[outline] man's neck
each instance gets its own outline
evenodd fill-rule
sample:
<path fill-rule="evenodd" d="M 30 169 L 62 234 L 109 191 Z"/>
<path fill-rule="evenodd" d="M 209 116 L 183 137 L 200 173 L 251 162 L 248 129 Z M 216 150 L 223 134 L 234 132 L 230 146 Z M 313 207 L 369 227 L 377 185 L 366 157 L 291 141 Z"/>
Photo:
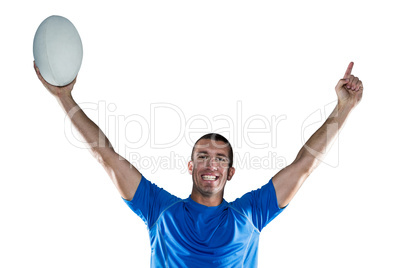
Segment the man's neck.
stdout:
<path fill-rule="evenodd" d="M 190 197 L 192 200 L 196 202 L 205 206 L 210 207 L 218 206 L 222 203 L 223 199 L 223 193 L 219 195 L 207 196 L 203 196 L 205 195 L 198 194 L 193 191 Z"/>

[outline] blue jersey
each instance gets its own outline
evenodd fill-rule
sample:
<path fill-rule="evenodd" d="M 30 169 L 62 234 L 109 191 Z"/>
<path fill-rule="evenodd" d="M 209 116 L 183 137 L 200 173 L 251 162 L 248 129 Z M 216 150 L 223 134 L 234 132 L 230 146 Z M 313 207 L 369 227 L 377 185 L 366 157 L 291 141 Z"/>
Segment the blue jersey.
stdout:
<path fill-rule="evenodd" d="M 274 187 L 271 180 L 258 190 L 252 191 L 229 203 L 224 200 L 218 207 L 208 207 L 193 201 L 190 197 L 186 199 L 181 199 L 171 194 L 142 177 L 134 198 L 130 201 L 123 199 L 126 203 L 136 214 L 142 218 L 148 227 L 151 247 L 151 267 L 191 267 L 195 268 L 220 267 L 224 268 L 233 267 L 257 267 L 258 254 L 258 246 L 260 231 L 283 210 L 279 208 Z"/>

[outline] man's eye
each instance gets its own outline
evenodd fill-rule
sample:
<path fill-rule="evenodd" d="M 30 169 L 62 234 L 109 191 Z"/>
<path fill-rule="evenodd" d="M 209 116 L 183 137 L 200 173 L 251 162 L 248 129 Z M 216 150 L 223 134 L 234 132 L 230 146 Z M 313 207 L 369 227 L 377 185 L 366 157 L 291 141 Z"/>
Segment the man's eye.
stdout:
<path fill-rule="evenodd" d="M 225 158 L 218 157 L 217 160 L 220 162 L 226 162 L 229 160 Z"/>

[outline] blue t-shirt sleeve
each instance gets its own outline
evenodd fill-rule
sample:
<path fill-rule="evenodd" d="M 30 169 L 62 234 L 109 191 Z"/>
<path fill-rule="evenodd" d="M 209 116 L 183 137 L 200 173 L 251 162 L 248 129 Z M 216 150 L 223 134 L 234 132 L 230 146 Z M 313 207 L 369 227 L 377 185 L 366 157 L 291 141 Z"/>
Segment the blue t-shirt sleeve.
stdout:
<path fill-rule="evenodd" d="M 250 192 L 237 199 L 230 204 L 238 210 L 252 221 L 255 227 L 260 231 L 271 221 L 286 208 L 279 208 L 276 194 L 272 179 L 262 187 L 256 190 Z"/>
<path fill-rule="evenodd" d="M 141 218 L 146 224 L 150 229 L 158 218 L 161 213 L 168 207 L 172 204 L 180 200 L 177 196 L 172 195 L 162 188 L 159 187 L 149 181 L 143 176 L 142 177 L 140 183 L 132 200 L 130 201 L 123 198 L 124 202 L 129 206 L 131 210 Z"/>

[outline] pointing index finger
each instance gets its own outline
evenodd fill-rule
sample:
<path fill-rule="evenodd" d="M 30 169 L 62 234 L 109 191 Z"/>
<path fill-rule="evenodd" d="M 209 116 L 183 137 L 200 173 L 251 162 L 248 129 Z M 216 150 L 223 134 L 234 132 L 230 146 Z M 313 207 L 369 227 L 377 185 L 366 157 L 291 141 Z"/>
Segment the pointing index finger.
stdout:
<path fill-rule="evenodd" d="M 354 64 L 354 62 L 350 62 L 350 63 L 347 69 L 343 78 L 344 79 L 349 78 L 351 74 Z"/>

